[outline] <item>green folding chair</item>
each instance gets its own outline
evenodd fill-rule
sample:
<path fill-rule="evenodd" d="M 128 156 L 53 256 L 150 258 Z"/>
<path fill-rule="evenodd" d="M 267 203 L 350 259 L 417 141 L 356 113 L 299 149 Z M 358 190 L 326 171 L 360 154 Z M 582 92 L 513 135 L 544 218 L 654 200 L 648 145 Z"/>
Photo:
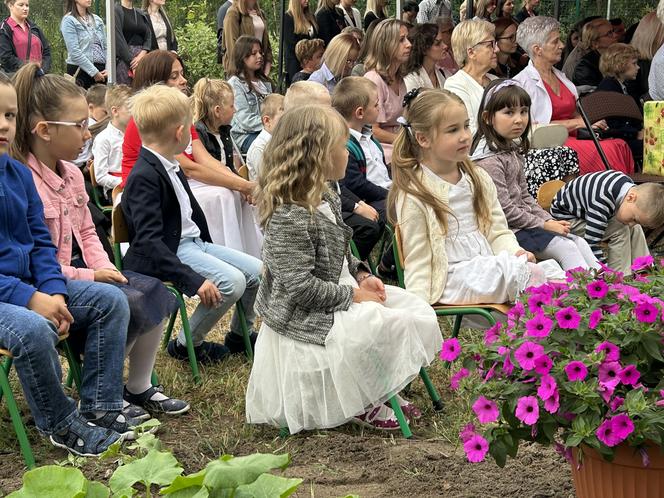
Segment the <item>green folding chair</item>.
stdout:
<path fill-rule="evenodd" d="M 103 204 L 101 199 L 100 192 L 101 187 L 97 184 L 94 167 L 94 162 L 92 161 L 88 165 L 90 180 L 92 187 L 92 196 L 94 204 L 105 214 L 112 213 L 112 206 Z"/>

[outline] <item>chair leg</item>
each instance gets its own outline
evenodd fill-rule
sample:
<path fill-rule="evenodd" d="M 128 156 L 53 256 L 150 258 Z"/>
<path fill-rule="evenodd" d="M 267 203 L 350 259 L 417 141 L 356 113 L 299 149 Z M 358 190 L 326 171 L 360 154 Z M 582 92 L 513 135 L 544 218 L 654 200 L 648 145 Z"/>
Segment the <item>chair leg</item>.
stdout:
<path fill-rule="evenodd" d="M 71 373 L 73 381 L 80 393 L 82 381 L 82 371 L 80 359 L 72 350 L 68 340 L 63 340 L 65 341 L 61 341 L 60 345 L 63 349 L 69 365 L 69 370 Z"/>
<path fill-rule="evenodd" d="M 4 371 L 4 375 L 8 377 L 13 363 L 13 358 L 11 358 L 7 357 L 4 362 L 0 365 L 0 368 Z M 0 401 L 1 401 L 4 394 L 4 390 L 0 390 Z"/>
<path fill-rule="evenodd" d="M 420 376 L 423 382 L 432 401 L 433 405 L 435 411 L 439 411 L 443 410 L 443 404 L 439 394 L 437 390 L 433 384 L 424 367 L 420 368 Z"/>
<path fill-rule="evenodd" d="M 288 428 L 289 427 L 281 427 L 279 431 L 279 437 L 284 438 L 286 438 L 290 436 L 290 432 Z"/>
<path fill-rule="evenodd" d="M 180 306 L 180 312 L 183 329 L 185 337 L 187 351 L 190 365 L 195 384 L 200 385 L 201 381 L 191 333 L 190 326 L 184 301 L 181 295 L 179 296 Z"/>
<path fill-rule="evenodd" d="M 246 354 L 250 361 L 253 362 L 253 349 L 251 344 L 250 333 L 249 328 L 247 324 L 244 308 L 240 300 L 236 301 L 236 311 L 239 319 L 244 341 Z"/>
<path fill-rule="evenodd" d="M 155 369 L 152 370 L 151 378 L 151 382 L 152 386 L 159 386 L 159 382 L 158 375 Z"/>
<path fill-rule="evenodd" d="M 408 422 L 396 398 L 396 396 L 392 396 L 389 400 L 392 408 L 395 414 L 400 426 L 404 438 L 408 439 L 412 437 L 412 433 L 409 426 Z"/>
<path fill-rule="evenodd" d="M 73 373 L 71 368 L 68 369 L 67 377 L 65 383 L 65 387 L 69 389 L 71 389 L 73 385 Z"/>
<path fill-rule="evenodd" d="M 171 337 L 175 321 L 177 317 L 179 310 L 176 310 L 171 316 L 167 327 L 164 334 L 162 342 L 162 349 L 166 349 L 166 348 Z"/>
<path fill-rule="evenodd" d="M 5 396 L 8 409 L 12 422 L 26 466 L 30 469 L 35 468 L 35 461 L 22 419 L 11 390 L 7 373 L 4 369 L 8 366 L 5 364 L 0 370 L 0 389 Z"/>
<path fill-rule="evenodd" d="M 459 333 L 462 321 L 463 315 L 460 314 L 455 317 L 454 326 L 453 325 L 452 336 L 453 338 L 457 338 Z"/>

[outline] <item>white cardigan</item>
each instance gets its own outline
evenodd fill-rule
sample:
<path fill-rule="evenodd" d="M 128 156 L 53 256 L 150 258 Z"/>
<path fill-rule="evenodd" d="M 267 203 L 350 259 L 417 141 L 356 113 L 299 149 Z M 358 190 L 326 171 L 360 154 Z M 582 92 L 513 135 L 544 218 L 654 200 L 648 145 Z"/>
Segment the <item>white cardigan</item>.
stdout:
<path fill-rule="evenodd" d="M 466 72 L 461 69 L 445 80 L 444 88 L 454 93 L 462 99 L 466 107 L 470 123 L 470 128 L 472 135 L 477 131 L 478 123 L 477 119 L 482 98 L 485 89 L 473 78 Z M 485 75 L 491 80 L 496 79 L 496 76 L 488 73 Z"/>
<path fill-rule="evenodd" d="M 416 88 L 434 88 L 433 84 L 427 72 L 423 66 L 418 70 L 410 73 L 404 77 L 404 81 L 407 91 L 410 91 Z M 436 71 L 435 72 L 438 84 L 438 88 L 443 88 L 446 80 L 442 69 L 436 67 Z"/>
<path fill-rule="evenodd" d="M 531 98 L 531 102 L 530 113 L 533 124 L 548 124 L 551 122 L 552 110 L 551 100 L 538 71 L 530 60 L 527 66 L 518 74 L 513 78 L 520 82 Z M 565 75 L 565 74 L 554 67 L 553 72 L 559 79 L 578 100 L 578 93 L 575 86 Z"/>
<path fill-rule="evenodd" d="M 339 6 L 344 15 L 346 26 L 351 27 L 356 27 L 363 30 L 363 26 L 362 19 L 361 15 L 358 9 L 354 7 L 351 7 L 353 15 L 352 20 L 348 13 L 343 7 Z"/>

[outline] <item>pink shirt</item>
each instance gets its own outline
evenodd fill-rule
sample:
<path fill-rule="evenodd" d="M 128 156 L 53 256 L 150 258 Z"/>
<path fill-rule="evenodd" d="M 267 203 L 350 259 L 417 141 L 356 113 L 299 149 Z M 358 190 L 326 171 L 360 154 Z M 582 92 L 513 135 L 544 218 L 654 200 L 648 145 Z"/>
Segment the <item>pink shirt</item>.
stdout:
<path fill-rule="evenodd" d="M 28 165 L 31 170 L 36 187 L 44 205 L 45 220 L 53 242 L 57 249 L 57 258 L 63 273 L 69 279 L 94 281 L 94 269 L 115 269 L 97 235 L 87 203 L 89 199 L 86 193 L 83 175 L 74 164 L 62 161 L 58 162 L 59 175 L 52 171 L 31 153 L 28 158 Z M 72 248 L 72 234 L 76 240 L 87 268 L 82 269 L 71 266 Z"/>
<path fill-rule="evenodd" d="M 25 62 L 26 59 L 30 24 L 26 19 L 25 24 L 25 29 L 16 23 L 13 18 L 8 17 L 6 21 L 12 30 L 13 40 L 16 52 L 18 58 Z M 40 39 L 34 32 L 31 37 L 31 42 L 30 61 L 37 62 L 42 62 L 42 44 Z"/>
<path fill-rule="evenodd" d="M 393 133 L 398 133 L 399 125 L 396 120 L 403 114 L 403 98 L 407 92 L 405 83 L 402 80 L 399 87 L 399 93 L 397 94 L 392 90 L 377 72 L 373 70 L 365 73 L 364 77 L 371 80 L 376 84 L 378 89 L 379 111 L 377 122 L 383 130 Z M 386 164 L 391 162 L 392 149 L 393 147 L 391 143 L 385 143 L 381 142 L 383 148 Z"/>

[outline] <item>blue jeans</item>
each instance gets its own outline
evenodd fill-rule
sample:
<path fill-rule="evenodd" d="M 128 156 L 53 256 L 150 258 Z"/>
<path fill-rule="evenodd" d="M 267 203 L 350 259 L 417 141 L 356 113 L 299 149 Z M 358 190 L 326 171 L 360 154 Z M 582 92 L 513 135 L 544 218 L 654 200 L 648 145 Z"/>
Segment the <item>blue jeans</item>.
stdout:
<path fill-rule="evenodd" d="M 222 294 L 222 300 L 218 307 L 210 307 L 199 304 L 190 319 L 192 338 L 195 346 L 200 345 L 210 330 L 229 309 L 240 299 L 244 308 L 248 325 L 251 329 L 255 320 L 254 303 L 259 286 L 262 263 L 259 259 L 236 250 L 203 241 L 199 238 L 187 238 L 181 240 L 178 248 L 177 255 L 180 260 L 198 273 L 214 283 Z M 231 322 L 231 332 L 242 335 L 238 316 L 234 313 Z M 178 339 L 181 344 L 185 344 L 184 332 L 181 331 Z"/>
<path fill-rule="evenodd" d="M 71 337 L 85 335 L 84 363 L 80 393 L 81 411 L 119 411 L 122 407 L 122 380 L 126 335 L 129 318 L 128 302 L 121 290 L 108 284 L 69 280 L 66 287 L 69 295 L 68 308 L 74 319 L 69 331 Z M 12 353 L 15 367 L 37 427 L 46 434 L 59 432 L 68 427 L 77 413 L 75 402 L 64 394 L 61 384 L 61 366 L 55 347 L 58 342 L 58 335 L 53 323 L 27 308 L 0 302 L 0 345 Z"/>

